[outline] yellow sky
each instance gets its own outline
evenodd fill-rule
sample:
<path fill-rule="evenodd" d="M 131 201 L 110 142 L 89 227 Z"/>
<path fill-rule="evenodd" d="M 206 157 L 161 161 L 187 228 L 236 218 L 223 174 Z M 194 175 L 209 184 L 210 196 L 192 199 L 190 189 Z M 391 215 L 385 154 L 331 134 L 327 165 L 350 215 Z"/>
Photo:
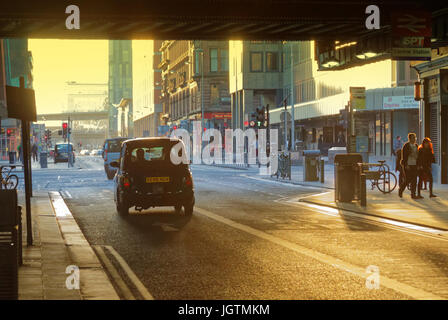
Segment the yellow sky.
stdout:
<path fill-rule="evenodd" d="M 33 73 L 34 81 L 33 85 L 35 90 L 37 113 L 55 113 L 66 106 L 67 102 L 64 90 L 66 81 L 72 81 L 94 83 L 107 83 L 108 79 L 108 40 L 52 40 L 30 39 L 28 43 L 29 49 L 32 53 L 33 57 Z"/>

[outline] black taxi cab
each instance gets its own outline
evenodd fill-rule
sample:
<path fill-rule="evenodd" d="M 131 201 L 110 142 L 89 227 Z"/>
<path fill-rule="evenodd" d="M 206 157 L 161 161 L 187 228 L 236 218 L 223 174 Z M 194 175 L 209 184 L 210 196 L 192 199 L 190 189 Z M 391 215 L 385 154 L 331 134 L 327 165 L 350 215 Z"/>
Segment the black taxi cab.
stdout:
<path fill-rule="evenodd" d="M 162 138 L 140 138 L 127 140 L 122 143 L 120 158 L 116 161 L 111 162 L 110 166 L 118 169 L 114 179 L 114 199 L 116 204 L 117 212 L 123 216 L 129 214 L 129 209 L 133 207 L 138 211 L 146 210 L 151 207 L 166 206 L 173 206 L 177 213 L 181 213 L 183 206 L 185 215 L 192 215 L 195 201 L 194 194 L 193 180 L 188 161 L 181 161 L 185 156 L 185 146 L 181 139 L 161 137 Z"/>

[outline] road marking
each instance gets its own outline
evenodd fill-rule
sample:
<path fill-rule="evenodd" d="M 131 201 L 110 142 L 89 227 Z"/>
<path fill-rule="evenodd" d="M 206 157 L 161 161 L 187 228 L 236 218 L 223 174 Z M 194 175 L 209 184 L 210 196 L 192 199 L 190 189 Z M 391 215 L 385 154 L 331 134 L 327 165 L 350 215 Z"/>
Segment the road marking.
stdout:
<path fill-rule="evenodd" d="M 309 257 L 318 261 L 332 266 L 338 269 L 349 272 L 366 280 L 367 276 L 365 269 L 339 259 L 302 246 L 274 236 L 264 232 L 223 217 L 202 208 L 195 207 L 195 211 L 209 218 L 213 219 L 226 225 L 245 232 L 261 239 L 263 239 Z M 382 275 L 381 278 L 381 285 L 388 288 L 416 299 L 444 300 L 446 299 L 428 292 L 397 281 Z"/>
<path fill-rule="evenodd" d="M 124 270 L 131 281 L 135 286 L 145 300 L 154 300 L 154 298 L 149 292 L 146 287 L 145 287 L 137 276 L 132 270 L 126 262 L 113 247 L 109 246 L 105 246 L 118 262 L 122 268 Z"/>
<path fill-rule="evenodd" d="M 322 187 L 316 186 L 312 186 L 295 184 L 279 181 L 275 180 L 271 180 L 249 176 L 245 174 L 240 174 L 240 176 L 250 179 L 261 181 L 268 183 L 280 184 L 294 188 L 300 188 L 315 189 L 322 190 Z"/>
<path fill-rule="evenodd" d="M 72 215 L 61 195 L 59 192 L 55 191 L 50 191 L 49 193 L 52 205 L 55 213 L 57 217 L 72 217 Z"/>
<path fill-rule="evenodd" d="M 93 247 L 95 251 L 109 273 L 112 277 L 119 288 L 121 293 L 122 293 L 125 300 L 136 300 L 135 296 L 133 295 L 131 291 L 122 278 L 117 270 L 113 265 L 105 253 L 102 247 L 97 245 L 93 246 Z"/>

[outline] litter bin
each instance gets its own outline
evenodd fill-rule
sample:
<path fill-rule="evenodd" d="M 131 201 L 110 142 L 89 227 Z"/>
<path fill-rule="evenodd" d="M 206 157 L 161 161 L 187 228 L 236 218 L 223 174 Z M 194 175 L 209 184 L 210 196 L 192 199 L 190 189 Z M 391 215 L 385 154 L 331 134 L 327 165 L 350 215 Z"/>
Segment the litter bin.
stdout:
<path fill-rule="evenodd" d="M 354 200 L 359 200 L 360 184 L 360 166 L 358 166 L 358 163 L 362 163 L 362 158 L 361 154 L 355 153 L 348 154 L 336 154 L 334 160 L 334 168 L 335 190 L 335 201 L 344 202 L 350 202 Z"/>
<path fill-rule="evenodd" d="M 0 206 L 2 209 L 0 212 L 0 231 L 1 235 L 0 240 L 0 300 L 18 300 L 18 268 L 21 261 L 21 249 L 19 237 L 21 237 L 19 223 L 21 224 L 19 215 L 20 211 L 17 205 L 17 194 L 16 190 L 0 190 Z"/>
<path fill-rule="evenodd" d="M 319 180 L 318 173 L 318 169 L 320 157 L 320 150 L 305 150 L 303 151 L 304 161 L 304 171 L 303 169 L 304 177 L 304 181 L 317 181 Z"/>
<path fill-rule="evenodd" d="M 41 168 L 47 168 L 47 152 L 41 152 L 40 155 L 40 164 Z"/>
<path fill-rule="evenodd" d="M 9 152 L 9 162 L 10 164 L 14 164 L 15 162 L 16 153 L 14 152 Z"/>

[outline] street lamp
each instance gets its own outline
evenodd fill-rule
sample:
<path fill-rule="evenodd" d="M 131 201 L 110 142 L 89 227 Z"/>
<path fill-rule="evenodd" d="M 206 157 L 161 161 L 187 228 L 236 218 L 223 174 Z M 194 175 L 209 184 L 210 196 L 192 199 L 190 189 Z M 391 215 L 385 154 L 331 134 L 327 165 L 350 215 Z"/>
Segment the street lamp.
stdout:
<path fill-rule="evenodd" d="M 204 128 L 204 92 L 203 94 L 204 88 L 204 52 L 202 48 L 197 48 L 196 51 L 199 52 L 200 52 L 201 56 L 201 127 Z"/>

